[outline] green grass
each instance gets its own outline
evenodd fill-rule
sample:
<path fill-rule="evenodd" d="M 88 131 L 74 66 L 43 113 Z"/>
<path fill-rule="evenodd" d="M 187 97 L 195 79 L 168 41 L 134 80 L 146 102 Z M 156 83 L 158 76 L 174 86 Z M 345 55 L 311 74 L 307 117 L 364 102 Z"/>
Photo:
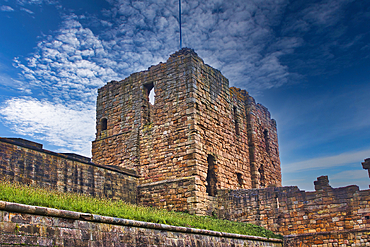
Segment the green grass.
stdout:
<path fill-rule="evenodd" d="M 276 235 L 272 232 L 261 227 L 251 224 L 218 219 L 213 217 L 191 215 L 186 213 L 169 211 L 150 207 L 139 206 L 119 201 L 115 201 L 108 199 L 99 199 L 89 196 L 73 193 L 65 193 L 41 188 L 34 186 L 29 186 L 21 184 L 4 181 L 0 181 L 0 200 L 37 206 L 41 206 L 93 214 L 116 217 L 135 220 L 179 226 L 197 228 L 223 232 L 233 233 L 282 239 L 282 235 Z"/>

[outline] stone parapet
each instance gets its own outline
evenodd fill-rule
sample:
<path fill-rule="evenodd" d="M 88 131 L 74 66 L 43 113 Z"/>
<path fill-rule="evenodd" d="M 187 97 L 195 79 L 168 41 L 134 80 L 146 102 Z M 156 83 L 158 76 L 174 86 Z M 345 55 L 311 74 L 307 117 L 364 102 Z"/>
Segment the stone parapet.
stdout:
<path fill-rule="evenodd" d="M 8 181 L 34 185 L 63 192 L 73 192 L 85 194 L 97 197 L 102 197 L 136 203 L 137 193 L 137 183 L 138 177 L 134 171 L 118 167 L 112 167 L 95 164 L 89 161 L 89 158 L 74 154 L 65 154 L 57 153 L 42 149 L 38 146 L 34 145 L 30 145 L 26 142 L 12 139 L 0 138 L 0 178 Z"/>
<path fill-rule="evenodd" d="M 370 246 L 370 228 L 365 229 L 347 230 L 326 232 L 310 233 L 303 234 L 289 235 L 284 236 L 284 247 L 333 247 L 366 246 Z"/>
<path fill-rule="evenodd" d="M 39 246 L 173 246 L 177 247 L 184 246 L 215 246 L 220 247 L 233 246 L 240 247 L 244 246 L 269 247 L 281 247 L 283 241 L 279 239 L 269 239 L 262 237 L 235 234 L 183 227 L 123 219 L 69 211 L 5 202 L 0 200 L 0 245 L 12 246 L 16 245 Z"/>
<path fill-rule="evenodd" d="M 336 239 L 337 243 L 346 240 L 347 233 L 355 238 L 360 234 L 361 238 L 366 238 L 370 228 L 370 190 L 359 190 L 358 186 L 349 186 L 341 188 L 333 188 L 329 185 L 327 177 L 320 177 L 316 182 L 317 191 L 313 192 L 300 191 L 297 187 L 283 187 L 247 190 L 235 190 L 231 191 L 225 190 L 219 191 L 217 198 L 217 204 L 216 211 L 219 217 L 231 220 L 253 223 L 284 235 L 294 235 L 289 238 L 311 239 L 315 239 L 315 236 L 325 236 L 324 240 Z M 307 242 L 313 244 L 317 242 Z"/>

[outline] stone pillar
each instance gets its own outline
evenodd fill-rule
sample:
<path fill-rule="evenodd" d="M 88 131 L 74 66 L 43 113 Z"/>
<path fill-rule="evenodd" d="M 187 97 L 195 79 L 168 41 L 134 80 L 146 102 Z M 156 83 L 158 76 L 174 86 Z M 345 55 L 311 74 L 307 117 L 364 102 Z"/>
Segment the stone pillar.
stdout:
<path fill-rule="evenodd" d="M 328 189 L 326 188 L 331 188 L 330 184 L 329 186 L 329 181 L 328 176 L 321 176 L 317 178 L 317 181 L 314 181 L 315 190 L 317 191 L 319 190 Z"/>
<path fill-rule="evenodd" d="M 365 162 L 362 162 L 362 165 L 363 169 L 369 170 L 368 171 L 369 177 L 370 179 L 370 158 L 368 158 L 363 161 Z M 369 187 L 370 189 L 370 184 Z"/>

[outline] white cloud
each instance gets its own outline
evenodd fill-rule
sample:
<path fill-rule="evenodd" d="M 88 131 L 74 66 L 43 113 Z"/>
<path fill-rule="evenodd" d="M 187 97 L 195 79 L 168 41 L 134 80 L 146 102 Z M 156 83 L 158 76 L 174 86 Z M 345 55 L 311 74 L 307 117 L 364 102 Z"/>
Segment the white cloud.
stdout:
<path fill-rule="evenodd" d="M 13 12 L 14 10 L 12 7 L 4 5 L 3 4 L 0 8 L 1 11 L 6 12 Z"/>
<path fill-rule="evenodd" d="M 5 120 L 4 124 L 14 131 L 21 135 L 30 136 L 40 140 L 44 140 L 56 146 L 64 147 L 63 151 L 67 150 L 79 153 L 87 156 L 91 156 L 90 145 L 90 141 L 94 139 L 95 127 L 95 109 L 88 106 L 78 105 L 73 107 L 47 101 L 42 101 L 29 97 L 22 98 L 13 98 L 6 101 L 0 109 L 0 113 Z"/>
<path fill-rule="evenodd" d="M 326 169 L 332 167 L 343 166 L 352 163 L 358 163 L 362 162 L 365 158 L 370 157 L 370 149 L 366 149 L 368 150 L 356 151 L 348 152 L 337 155 L 330 156 L 311 159 L 298 162 L 292 163 L 282 166 L 284 173 L 291 173 L 301 171 L 317 169 Z"/>
<path fill-rule="evenodd" d="M 20 7 L 21 10 L 26 12 L 30 14 L 34 14 L 34 12 L 28 9 L 22 7 L 21 9 Z"/>
<path fill-rule="evenodd" d="M 56 4 L 60 1 L 56 0 L 17 0 L 17 3 L 21 5 L 29 5 L 34 4 L 38 5 L 45 4 Z"/>
<path fill-rule="evenodd" d="M 350 185 L 356 185 L 360 187 L 360 189 L 364 190 L 365 189 L 369 189 L 370 180 L 367 171 L 363 169 L 359 170 L 350 170 L 344 171 L 334 174 L 329 177 L 331 187 L 342 187 Z"/>
<path fill-rule="evenodd" d="M 48 36 L 47 39 L 39 43 L 37 47 L 37 52 L 31 57 L 27 58 L 27 64 L 23 63 L 19 58 L 14 58 L 15 66 L 21 69 L 23 77 L 30 82 L 30 87 L 42 87 L 44 93 L 49 95 L 62 101 L 67 101 L 72 98 L 83 101 L 89 104 L 94 104 L 96 96 L 95 91 L 97 88 L 102 86 L 108 81 L 115 79 L 119 79 L 117 74 L 111 66 L 114 62 L 109 57 L 104 49 L 102 42 L 94 35 L 90 29 L 81 27 L 83 26 L 72 18 L 65 21 L 63 28 L 57 32 L 55 36 Z"/>
<path fill-rule="evenodd" d="M 13 62 L 20 70 L 25 82 L 29 82 L 27 88 L 35 92 L 39 90 L 56 104 L 66 105 L 70 102 L 81 102 L 89 107 L 94 107 L 96 98 L 96 90 L 108 81 L 122 79 L 132 73 L 147 69 L 151 65 L 165 61 L 169 55 L 177 50 L 179 45 L 178 6 L 177 0 L 165 1 L 149 0 L 145 2 L 118 0 L 107 0 L 113 5 L 112 9 L 102 11 L 105 16 L 100 19 L 86 15 L 80 18 L 74 15 L 66 16 L 61 28 L 39 42 L 33 55 L 24 60 L 16 57 Z M 228 1 L 198 1 L 183 1 L 183 44 L 194 49 L 206 62 L 218 69 L 229 79 L 231 84 L 247 89 L 254 95 L 263 89 L 281 86 L 297 75 L 291 72 L 289 67 L 281 62 L 282 57 L 292 53 L 305 42 L 302 37 L 291 35 L 279 38 L 274 27 L 281 24 L 282 16 L 289 2 L 288 0 L 246 1 L 242 0 Z M 335 5 L 333 1 L 329 1 L 321 9 L 315 5 L 301 11 L 298 21 L 301 29 L 310 30 L 313 22 L 317 25 L 332 25 L 335 15 L 346 2 Z M 21 5 L 31 4 L 56 3 L 57 1 L 34 0 L 30 1 L 18 0 Z M 312 15 L 316 11 L 318 15 Z"/>
<path fill-rule="evenodd" d="M 363 170 L 349 170 L 340 172 L 333 175 L 331 175 L 330 180 L 337 180 L 341 181 L 350 179 L 354 180 L 366 178 L 370 178 L 368 177 L 368 173 L 366 170 L 362 169 Z"/>

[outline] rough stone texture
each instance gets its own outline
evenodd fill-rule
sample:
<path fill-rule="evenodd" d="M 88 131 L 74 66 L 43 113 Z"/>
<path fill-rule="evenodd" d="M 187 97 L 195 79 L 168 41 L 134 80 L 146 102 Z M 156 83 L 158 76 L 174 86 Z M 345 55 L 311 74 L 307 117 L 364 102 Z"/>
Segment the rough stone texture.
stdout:
<path fill-rule="evenodd" d="M 101 166 L 91 163 L 88 158 L 74 154 L 61 154 L 42 149 L 42 145 L 40 144 L 21 139 L 0 138 L 0 178 L 10 181 L 20 182 L 26 184 L 36 184 L 39 186 L 66 192 L 74 192 L 88 194 L 97 197 L 105 197 L 122 200 L 136 204 L 137 190 L 137 177 L 133 171 L 126 170 Z"/>
<path fill-rule="evenodd" d="M 334 247 L 339 246 L 337 247 L 346 246 L 370 246 L 370 230 L 364 230 L 360 229 L 358 230 L 346 231 L 330 232 L 326 232 L 310 234 L 289 235 L 284 237 L 284 247 Z"/>
<path fill-rule="evenodd" d="M 363 161 L 365 162 L 362 162 L 362 165 L 363 169 L 369 170 L 368 171 L 369 177 L 370 179 L 370 158 L 368 158 Z M 369 186 L 370 188 L 370 185 Z"/>
<path fill-rule="evenodd" d="M 124 219 L 79 213 L 75 212 L 38 207 L 0 201 L 0 246 L 75 246 L 140 246 L 144 247 L 149 246 L 171 246 L 180 247 L 185 246 L 198 247 L 205 246 L 224 247 L 233 246 L 278 247 L 282 246 L 282 240 L 274 239 L 269 240 L 265 238 L 235 234 L 224 233 L 205 230 L 173 226 L 129 220 Z"/>
<path fill-rule="evenodd" d="M 268 188 L 262 189 L 224 191 L 219 191 L 215 209 L 219 217 L 234 220 L 256 224 L 264 227 L 278 233 L 285 235 L 302 235 L 299 237 L 292 237 L 292 239 L 301 239 L 307 246 L 311 246 L 324 240 L 331 240 L 342 243 L 349 235 L 353 239 L 367 239 L 370 232 L 370 190 L 359 190 L 358 186 L 351 186 L 340 188 L 333 188 L 329 186 L 327 176 L 318 178 L 315 182 L 316 192 L 308 192 L 302 191 L 295 187 Z M 322 240 L 318 241 L 320 235 Z"/>
<path fill-rule="evenodd" d="M 195 199 L 194 195 L 196 194 L 195 177 L 184 177 L 184 178 L 168 180 L 144 184 L 138 186 L 138 200 L 141 205 L 147 206 L 151 206 L 164 208 L 169 210 L 182 211 L 188 211 L 191 209 L 186 207 L 187 204 L 194 203 Z"/>
<path fill-rule="evenodd" d="M 235 88 L 229 88 L 228 80 L 218 71 L 205 64 L 192 49 L 183 49 L 170 56 L 167 62 L 150 67 L 147 71 L 136 73 L 119 82 L 111 82 L 99 90 L 97 104 L 97 131 L 92 150 L 94 162 L 105 165 L 135 169 L 140 177 L 140 184 L 157 191 L 161 187 L 174 186 L 177 180 L 181 181 L 185 178 L 193 177 L 191 187 L 184 187 L 183 183 L 176 186 L 184 190 L 178 194 L 172 194 L 164 198 L 161 193 L 154 193 L 161 197 L 153 200 L 153 195 L 142 189 L 139 197 L 142 204 L 160 205 L 204 215 L 218 189 L 259 188 L 273 186 L 281 186 L 281 175 L 276 126 L 267 109 L 256 102 L 246 91 Z M 148 100 L 149 90 L 155 90 L 155 102 L 153 106 Z M 168 180 L 172 180 L 171 185 L 166 184 Z M 166 203 L 157 203 L 166 199 Z M 178 204 L 179 200 L 187 204 Z M 152 187 L 155 182 L 157 188 Z"/>

